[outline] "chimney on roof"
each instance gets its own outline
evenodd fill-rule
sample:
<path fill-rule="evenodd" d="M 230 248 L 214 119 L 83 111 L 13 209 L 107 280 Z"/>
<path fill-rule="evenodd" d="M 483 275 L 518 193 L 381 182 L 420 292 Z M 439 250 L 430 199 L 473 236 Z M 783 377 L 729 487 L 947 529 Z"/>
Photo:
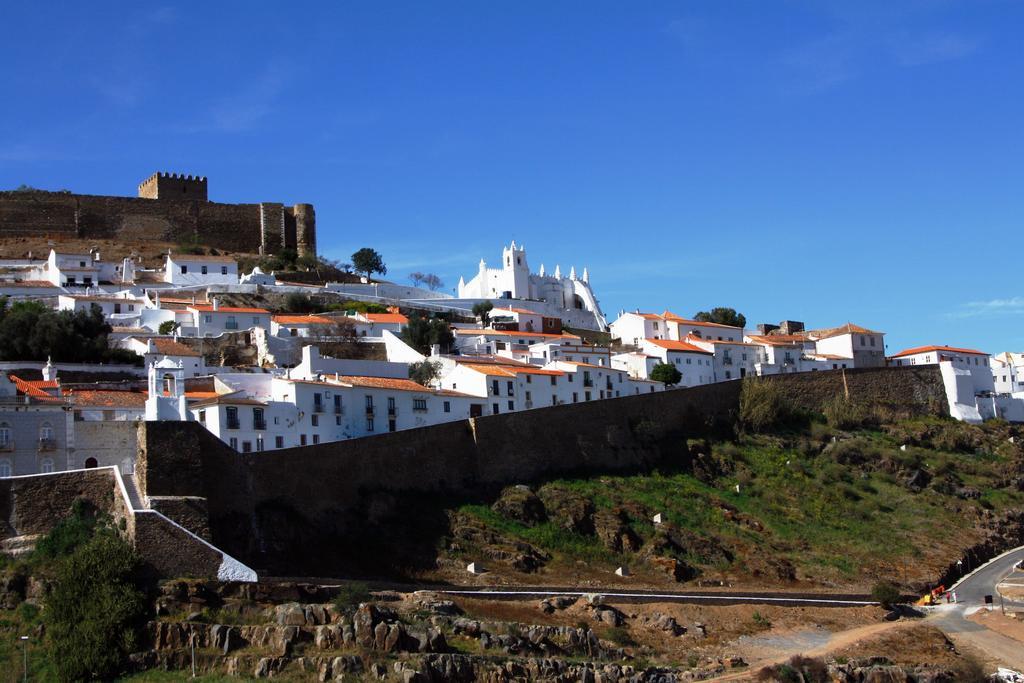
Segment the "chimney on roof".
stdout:
<path fill-rule="evenodd" d="M 430 354 L 431 358 L 436 358 L 440 356 L 440 344 L 432 344 L 430 348 Z"/>
<path fill-rule="evenodd" d="M 44 381 L 52 381 L 56 379 L 56 371 L 52 363 L 52 359 L 48 357 L 46 365 L 42 368 L 42 377 Z"/>
<path fill-rule="evenodd" d="M 218 311 L 219 309 L 219 300 L 216 298 L 212 298 L 211 303 L 213 312 L 214 311 Z"/>

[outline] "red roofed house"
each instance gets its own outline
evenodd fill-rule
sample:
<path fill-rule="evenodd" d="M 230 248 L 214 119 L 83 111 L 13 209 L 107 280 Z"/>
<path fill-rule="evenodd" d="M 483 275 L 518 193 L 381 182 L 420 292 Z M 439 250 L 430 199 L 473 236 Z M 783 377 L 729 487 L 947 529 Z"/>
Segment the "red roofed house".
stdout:
<path fill-rule="evenodd" d="M 367 313 L 357 312 L 350 316 L 355 325 L 357 335 L 363 337 L 382 337 L 385 330 L 400 336 L 402 331 L 408 323 L 408 318 L 395 310 L 387 313 Z"/>
<path fill-rule="evenodd" d="M 193 316 L 193 325 L 196 330 L 196 336 L 205 337 L 219 336 L 225 332 L 232 332 L 259 327 L 270 333 L 271 327 L 271 313 L 263 308 L 220 306 L 217 299 L 213 299 L 212 304 L 199 304 L 189 305 L 186 309 Z"/>
<path fill-rule="evenodd" d="M 807 338 L 816 341 L 816 355 L 825 359 L 846 359 L 851 362 L 844 363 L 841 367 L 885 367 L 885 356 L 884 333 L 869 329 L 850 323 L 838 327 L 806 331 Z"/>
<path fill-rule="evenodd" d="M 683 374 L 678 386 L 687 387 L 713 383 L 715 379 L 715 356 L 714 352 L 685 341 L 658 339 L 646 339 L 641 341 L 641 352 L 648 355 L 658 358 L 660 362 L 673 365 Z M 651 367 L 645 364 L 641 366 L 637 365 L 635 369 Z M 642 376 L 641 379 L 649 379 L 649 376 Z"/>
<path fill-rule="evenodd" d="M 933 365 L 948 361 L 954 369 L 970 373 L 975 393 L 990 393 L 995 391 L 994 381 L 989 354 L 974 349 L 946 346 L 929 345 L 902 350 L 888 359 L 889 365 L 901 366 Z"/>

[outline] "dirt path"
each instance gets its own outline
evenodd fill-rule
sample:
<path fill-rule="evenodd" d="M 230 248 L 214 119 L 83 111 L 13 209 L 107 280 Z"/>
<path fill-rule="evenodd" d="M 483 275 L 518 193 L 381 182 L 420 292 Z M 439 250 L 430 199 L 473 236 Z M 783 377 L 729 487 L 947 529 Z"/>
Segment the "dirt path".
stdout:
<path fill-rule="evenodd" d="M 915 626 L 920 621 L 897 621 L 876 623 L 830 634 L 824 644 L 808 649 L 801 647 L 802 638 L 794 638 L 790 648 L 784 645 L 771 656 L 750 660 L 748 668 L 740 672 L 731 672 L 710 680 L 722 681 L 733 680 L 749 680 L 763 667 L 786 662 L 795 655 L 802 655 L 810 657 L 820 657 L 855 644 L 862 640 L 874 637 L 882 633 Z M 775 643 L 785 643 L 786 634 L 776 634 L 768 637 Z"/>

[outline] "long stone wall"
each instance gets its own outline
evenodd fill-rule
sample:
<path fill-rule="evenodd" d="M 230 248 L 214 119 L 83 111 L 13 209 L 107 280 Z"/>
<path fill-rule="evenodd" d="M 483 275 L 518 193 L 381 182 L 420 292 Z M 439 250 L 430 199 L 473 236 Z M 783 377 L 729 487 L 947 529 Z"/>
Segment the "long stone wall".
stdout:
<path fill-rule="evenodd" d="M 212 539 L 217 546 L 257 568 L 322 575 L 337 571 L 346 537 L 373 515 L 375 508 L 402 494 L 446 495 L 455 500 L 479 495 L 507 484 L 525 483 L 563 475 L 647 470 L 662 463 L 684 463 L 688 457 L 685 440 L 734 430 L 742 383 L 730 382 L 674 391 L 512 413 L 353 440 L 282 450 L 239 455 L 194 423 L 146 423 L 140 433 L 139 478 L 149 496 L 199 496 L 207 498 Z M 848 392 L 853 400 L 890 406 L 912 413 L 934 413 L 944 390 L 937 369 L 882 368 L 841 372 L 820 372 L 769 379 L 786 387 L 786 394 L 811 408 Z"/>
<path fill-rule="evenodd" d="M 0 237 L 45 237 L 55 239 L 111 239 L 129 243 L 142 243 L 146 241 L 177 242 L 193 242 L 231 252 L 256 253 L 265 245 L 269 254 L 282 246 L 280 238 L 264 245 L 260 204 L 228 204 L 202 201 L 153 199 L 40 192 L 0 192 Z M 288 246 L 299 249 L 301 253 L 316 253 L 315 218 L 312 205 L 302 204 L 282 209 L 291 229 Z"/>

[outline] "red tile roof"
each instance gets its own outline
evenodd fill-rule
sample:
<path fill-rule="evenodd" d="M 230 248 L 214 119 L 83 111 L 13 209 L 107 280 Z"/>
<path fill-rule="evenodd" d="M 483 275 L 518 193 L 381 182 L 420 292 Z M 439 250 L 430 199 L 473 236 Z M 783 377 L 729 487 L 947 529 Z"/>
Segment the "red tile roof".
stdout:
<path fill-rule="evenodd" d="M 847 324 L 837 327 L 812 330 L 806 332 L 805 335 L 818 339 L 823 339 L 850 334 L 864 334 L 881 335 L 885 333 L 872 330 L 848 322 Z"/>
<path fill-rule="evenodd" d="M 906 349 L 890 357 L 895 358 L 902 357 L 924 353 L 937 352 L 943 352 L 967 354 L 988 356 L 988 354 L 978 350 L 954 347 L 946 346 L 930 345 Z"/>
<path fill-rule="evenodd" d="M 463 366 L 482 374 L 509 377 L 514 377 L 520 374 L 555 376 L 565 376 L 564 372 L 556 370 L 548 370 L 532 366 L 521 365 L 517 364 L 497 365 L 465 363 Z"/>
<path fill-rule="evenodd" d="M 487 329 L 454 329 L 453 331 L 456 335 L 475 336 L 508 336 L 549 338 L 580 339 L 579 335 L 575 335 L 564 333 L 553 333 L 531 332 L 511 331 Z"/>
<path fill-rule="evenodd" d="M 59 383 L 53 380 L 49 381 L 38 380 L 32 381 L 28 380 L 24 380 L 13 374 L 9 374 L 8 377 L 15 385 L 17 393 L 35 398 L 42 398 L 46 399 L 59 397 L 59 390 L 57 395 L 51 394 L 43 389 L 59 389 Z"/>
<path fill-rule="evenodd" d="M 362 376 L 339 376 L 337 382 L 355 387 L 376 388 L 403 391 L 409 391 L 423 393 L 432 393 L 434 390 L 408 379 L 389 378 Z"/>
<path fill-rule="evenodd" d="M 645 339 L 646 342 L 667 350 L 679 352 L 688 352 L 705 354 L 709 355 L 713 355 L 713 353 L 690 343 L 683 341 L 656 339 Z"/>
<path fill-rule="evenodd" d="M 334 320 L 322 316 L 312 315 L 276 315 L 271 319 L 280 325 L 325 325 L 334 324 Z"/>
<path fill-rule="evenodd" d="M 157 353 L 164 355 L 196 357 L 200 357 L 202 355 L 188 346 L 172 339 L 162 338 L 151 338 L 150 340 L 153 344 Z"/>
<path fill-rule="evenodd" d="M 776 346 L 798 346 L 803 344 L 807 339 L 796 335 L 746 335 L 752 342 L 759 345 Z"/>
<path fill-rule="evenodd" d="M 666 310 L 661 317 L 666 320 L 683 324 L 710 327 L 725 328 L 739 331 L 741 328 L 733 326 L 710 322 L 698 321 L 690 319 L 686 319 L 671 312 Z"/>
<path fill-rule="evenodd" d="M 364 315 L 367 320 L 374 323 L 389 323 L 408 324 L 408 318 L 402 314 L 390 313 L 365 313 Z"/>
<path fill-rule="evenodd" d="M 212 305 L 195 304 L 187 306 L 191 310 L 207 313 L 211 312 L 228 313 L 244 313 L 271 314 L 268 310 L 260 308 L 219 306 L 215 311 Z"/>
<path fill-rule="evenodd" d="M 68 393 L 74 400 L 76 405 L 84 407 L 121 408 L 144 409 L 147 396 L 147 392 L 137 391 L 95 390 L 72 390 Z"/>

